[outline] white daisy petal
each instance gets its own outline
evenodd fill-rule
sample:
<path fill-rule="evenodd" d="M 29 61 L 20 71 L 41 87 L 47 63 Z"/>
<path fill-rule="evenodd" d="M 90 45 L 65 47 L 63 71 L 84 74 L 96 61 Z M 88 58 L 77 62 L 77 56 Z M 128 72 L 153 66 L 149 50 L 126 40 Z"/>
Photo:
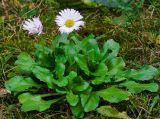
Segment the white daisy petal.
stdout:
<path fill-rule="evenodd" d="M 25 21 L 24 22 L 22 25 L 23 28 L 21 29 L 26 30 L 28 31 L 28 34 L 39 34 L 43 33 L 42 30 L 43 30 L 43 26 L 39 18 L 40 17 L 35 17 L 31 19 L 29 19 Z"/>
<path fill-rule="evenodd" d="M 80 26 L 83 26 L 84 25 L 84 21 L 82 21 L 83 17 L 79 12 L 73 9 L 67 9 L 69 8 L 62 10 L 59 12 L 59 15 L 57 15 L 55 21 L 56 23 L 59 27 L 59 31 L 62 33 L 69 33 L 74 31 L 75 30 L 79 30 Z"/>
<path fill-rule="evenodd" d="M 63 33 L 67 33 L 67 34 L 74 31 L 76 29 L 74 27 L 68 28 L 65 26 L 63 26 L 59 28 L 60 32 Z"/>

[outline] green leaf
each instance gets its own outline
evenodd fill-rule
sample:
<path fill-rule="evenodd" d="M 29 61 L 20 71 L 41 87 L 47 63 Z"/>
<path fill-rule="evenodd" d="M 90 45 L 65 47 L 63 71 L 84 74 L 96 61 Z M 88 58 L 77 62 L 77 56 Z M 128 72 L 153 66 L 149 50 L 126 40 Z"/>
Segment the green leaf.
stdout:
<path fill-rule="evenodd" d="M 69 73 L 70 74 L 65 77 L 59 78 L 61 79 L 56 80 L 56 84 L 60 87 L 64 87 L 68 85 L 71 85 L 73 84 L 71 83 L 73 80 L 77 75 L 77 73 L 73 71 L 72 71 Z M 70 87 L 72 86 L 68 86 Z"/>
<path fill-rule="evenodd" d="M 114 77 L 114 82 L 121 82 L 127 79 L 126 74 L 127 76 L 128 71 L 127 70 L 123 70 L 118 72 L 117 72 L 115 76 Z"/>
<path fill-rule="evenodd" d="M 93 110 L 97 108 L 99 103 L 99 99 L 100 100 L 98 95 L 94 94 L 96 93 L 92 93 L 90 94 L 82 94 L 80 95 L 81 99 L 81 102 L 85 112 L 88 112 Z"/>
<path fill-rule="evenodd" d="M 159 101 L 160 99 L 159 95 L 158 95 L 154 97 L 150 104 L 149 110 L 150 114 L 152 110 L 156 105 Z"/>
<path fill-rule="evenodd" d="M 89 83 L 85 81 L 81 81 L 83 82 L 80 82 L 80 84 L 76 86 L 74 83 L 74 87 L 75 86 L 74 90 L 77 91 L 82 91 L 86 90 L 89 86 Z"/>
<path fill-rule="evenodd" d="M 127 112 L 119 112 L 119 111 L 115 109 L 110 106 L 102 106 L 98 108 L 97 111 L 98 113 L 104 116 L 114 118 L 127 119 L 132 119 L 125 113 Z"/>
<path fill-rule="evenodd" d="M 53 83 L 55 83 L 55 79 L 53 77 L 52 73 L 47 69 L 39 66 L 35 66 L 32 70 L 33 73 L 39 80 L 44 82 L 47 83 L 48 87 L 52 89 L 54 87 Z"/>
<path fill-rule="evenodd" d="M 34 87 L 40 87 L 40 85 L 39 85 L 30 78 L 25 78 L 21 76 L 16 76 L 14 77 L 9 80 L 5 82 L 5 87 L 10 91 L 18 92 L 27 90 L 28 89 Z"/>
<path fill-rule="evenodd" d="M 40 44 L 35 44 L 36 52 L 43 52 L 44 54 L 48 54 L 47 55 L 52 53 L 52 49 L 51 49 L 48 47 L 46 47 Z"/>
<path fill-rule="evenodd" d="M 55 48 L 59 48 L 60 46 L 60 44 L 68 44 L 69 42 L 70 41 L 66 38 L 68 38 L 68 34 L 64 33 L 63 33 L 59 35 L 52 41 L 52 49 L 55 50 Z"/>
<path fill-rule="evenodd" d="M 58 94 L 66 94 L 68 92 L 64 89 L 57 88 L 56 91 Z"/>
<path fill-rule="evenodd" d="M 86 50 L 87 51 L 92 50 L 90 49 L 94 49 L 95 53 L 97 54 L 101 53 L 100 52 L 97 41 L 96 40 L 94 37 L 94 35 L 90 34 L 92 35 L 90 35 L 82 40 L 82 44 L 83 46 Z"/>
<path fill-rule="evenodd" d="M 122 15 L 118 17 L 114 17 L 112 21 L 112 22 L 114 25 L 118 25 L 124 27 L 126 27 L 130 25 L 131 24 L 129 20 L 128 16 L 124 15 Z"/>
<path fill-rule="evenodd" d="M 31 72 L 32 69 L 36 64 L 30 55 L 26 53 L 21 53 L 18 57 L 18 59 L 15 63 L 16 66 L 17 64 L 17 67 L 20 71 Z"/>
<path fill-rule="evenodd" d="M 72 44 L 68 44 L 70 45 L 66 45 L 65 48 L 65 55 L 66 57 L 70 63 L 70 64 L 74 64 L 75 63 L 74 58 L 74 57 L 77 53 L 76 54 L 75 46 Z"/>
<path fill-rule="evenodd" d="M 83 2 L 87 5 L 92 7 L 96 7 L 98 5 L 95 3 L 91 1 L 93 0 L 80 0 Z"/>
<path fill-rule="evenodd" d="M 61 63 L 57 63 L 55 68 L 56 74 L 58 78 L 62 78 L 65 72 L 65 65 Z"/>
<path fill-rule="evenodd" d="M 94 2 L 98 2 L 96 3 L 102 4 L 108 7 L 112 7 L 119 8 L 126 5 L 129 1 L 130 0 L 91 0 Z"/>
<path fill-rule="evenodd" d="M 66 75 L 67 80 L 71 81 L 72 80 L 77 77 L 77 73 L 73 71 L 71 71 L 67 77 Z"/>
<path fill-rule="evenodd" d="M 27 5 L 23 7 L 18 13 L 21 17 L 30 18 L 38 15 L 38 8 L 32 9 L 30 9 L 28 5 Z M 18 5 L 18 4 L 17 3 L 17 5 Z"/>
<path fill-rule="evenodd" d="M 118 103 L 124 100 L 128 100 L 130 95 L 130 93 L 117 88 L 113 86 L 112 87 L 102 90 L 96 92 L 96 94 L 103 98 L 105 100 L 111 103 Z"/>
<path fill-rule="evenodd" d="M 80 77 L 77 77 L 74 81 L 72 85 L 72 89 L 75 91 L 84 91 L 88 89 L 89 87 L 89 83 L 85 80 Z"/>
<path fill-rule="evenodd" d="M 72 112 L 75 117 L 80 118 L 78 117 L 83 117 L 84 115 L 83 111 L 84 113 L 83 108 L 81 104 L 82 103 L 79 103 L 75 106 L 70 106 Z"/>
<path fill-rule="evenodd" d="M 97 68 L 97 70 L 93 73 L 92 74 L 92 75 L 97 76 L 105 76 L 107 73 L 108 69 L 105 63 L 100 63 Z"/>
<path fill-rule="evenodd" d="M 134 93 L 139 93 L 143 91 L 147 90 L 151 92 L 157 92 L 159 87 L 157 83 L 153 83 L 143 84 L 136 83 L 135 81 L 127 81 L 125 82 L 120 84 L 120 86 L 122 86 L 126 87 L 129 91 L 129 92 Z"/>
<path fill-rule="evenodd" d="M 69 88 L 72 87 L 74 80 L 77 76 L 77 73 L 73 71 L 71 71 L 67 77 L 66 75 L 66 77 L 68 81 Z"/>
<path fill-rule="evenodd" d="M 57 55 L 55 59 L 55 62 L 58 63 L 63 63 L 63 64 L 67 62 L 65 61 L 67 61 L 65 56 L 63 55 Z"/>
<path fill-rule="evenodd" d="M 74 44 L 73 45 L 77 53 L 81 51 L 84 52 L 85 52 L 85 50 L 82 44 L 82 41 L 79 39 L 82 39 L 81 36 L 77 35 L 79 34 L 75 34 L 71 36 L 70 40 L 72 40 Z"/>
<path fill-rule="evenodd" d="M 51 56 L 52 52 L 52 49 L 49 48 L 39 44 L 36 44 L 35 46 L 36 50 L 35 54 L 36 58 L 36 62 L 42 66 L 51 67 L 53 64 L 53 60 Z"/>
<path fill-rule="evenodd" d="M 83 39 L 82 41 L 83 47 L 88 48 L 86 49 L 91 49 L 95 47 L 97 48 L 98 45 L 94 38 L 94 36 L 95 35 L 91 34 L 90 35 Z M 86 47 L 90 46 L 89 47 L 89 48 Z M 92 44 L 89 44 L 90 43 Z M 86 46 L 87 45 L 89 46 Z"/>
<path fill-rule="evenodd" d="M 132 69 L 132 70 L 129 71 L 127 77 L 130 78 L 134 79 L 135 80 L 142 80 L 140 81 L 150 80 L 154 78 L 156 75 L 157 77 L 158 71 L 158 70 L 152 66 L 150 65 L 144 65 L 141 69 L 137 70 Z"/>
<path fill-rule="evenodd" d="M 97 85 L 104 83 L 112 82 L 111 81 L 111 76 L 100 76 L 102 77 L 97 77 L 91 81 L 92 84 Z"/>
<path fill-rule="evenodd" d="M 27 18 L 31 18 L 32 17 L 37 16 L 39 11 L 38 8 L 34 8 L 36 9 L 29 10 L 23 14 L 23 18 L 25 15 Z"/>
<path fill-rule="evenodd" d="M 29 93 L 24 93 L 20 95 L 19 94 L 18 98 L 20 102 L 22 105 L 21 109 L 25 112 L 35 110 L 39 111 L 43 111 L 49 108 L 51 105 L 52 104 L 60 100 L 58 99 L 54 99 L 47 101 L 43 100 L 41 95 L 33 95 Z"/>
<path fill-rule="evenodd" d="M 73 94 L 73 93 L 74 92 L 71 91 L 67 92 L 66 98 L 68 102 L 71 106 L 76 106 L 79 100 L 79 99 L 78 95 Z"/>
<path fill-rule="evenodd" d="M 56 64 L 55 70 L 57 77 L 61 79 L 62 78 L 63 78 L 65 71 L 65 64 L 64 63 L 66 62 L 66 58 L 64 56 L 60 55 L 58 56 L 57 56 L 55 60 Z"/>
<path fill-rule="evenodd" d="M 63 77 L 59 79 L 54 82 L 60 87 L 64 87 L 68 85 L 68 81 L 66 77 Z"/>
<path fill-rule="evenodd" d="M 108 64 L 109 64 L 108 69 L 109 76 L 110 75 L 114 75 L 121 71 L 125 66 L 125 63 L 121 57 L 115 57 L 117 58 L 112 58 L 114 59 L 110 60 Z"/>
<path fill-rule="evenodd" d="M 104 60 L 108 59 L 111 59 L 116 57 L 119 52 L 120 47 L 118 43 L 117 44 L 114 40 L 110 39 L 112 40 L 108 40 L 107 43 L 106 41 L 103 47 L 102 53 L 101 54 L 102 60 L 106 61 Z"/>
<path fill-rule="evenodd" d="M 95 50 L 93 49 L 90 50 L 86 52 L 86 53 L 89 64 L 93 64 L 93 66 L 98 64 L 99 63 L 98 59 L 99 61 L 100 56 L 95 54 Z"/>
<path fill-rule="evenodd" d="M 79 53 L 79 55 L 74 57 L 74 58 L 78 65 L 81 69 L 82 70 L 83 70 L 85 74 L 89 75 L 90 72 L 89 71 L 87 64 L 87 62 L 84 55 L 80 55 Z"/>
<path fill-rule="evenodd" d="M 85 54 L 89 56 L 88 57 L 89 61 L 90 61 L 94 62 L 99 60 L 100 58 L 100 50 L 98 46 L 98 44 L 95 38 L 94 39 L 94 35 L 90 34 L 92 35 L 90 35 L 82 40 L 82 44 L 84 49 L 86 50 L 84 51 L 88 54 Z"/>
<path fill-rule="evenodd" d="M 137 0 L 139 1 L 133 0 L 85 0 L 88 1 L 92 1 L 97 3 L 101 5 L 108 6 L 106 7 L 121 8 L 122 10 L 129 11 L 133 11 L 131 12 L 137 11 L 137 9 L 141 8 L 143 5 L 145 0 Z"/>

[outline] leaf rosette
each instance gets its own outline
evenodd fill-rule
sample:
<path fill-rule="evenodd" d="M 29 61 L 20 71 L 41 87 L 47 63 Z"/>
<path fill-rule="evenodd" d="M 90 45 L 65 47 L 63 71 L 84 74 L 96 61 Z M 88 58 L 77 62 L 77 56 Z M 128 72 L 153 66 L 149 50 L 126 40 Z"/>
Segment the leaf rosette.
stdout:
<path fill-rule="evenodd" d="M 99 46 L 97 39 L 92 35 L 87 36 L 89 37 L 83 38 L 76 34 L 72 34 L 69 36 L 66 34 L 61 34 L 55 38 L 50 46 L 44 46 L 40 44 L 36 44 L 35 47 L 36 49 L 33 56 L 27 53 L 21 53 L 18 57 L 16 63 L 15 61 L 16 68 L 13 72 L 17 75 L 5 82 L 5 87 L 16 95 L 17 95 L 19 100 L 22 105 L 22 110 L 25 111 L 33 111 L 31 110 L 43 111 L 51 107 L 51 105 L 67 101 L 70 106 L 71 110 L 75 117 L 79 117 L 83 116 L 83 113 L 95 110 L 99 105 L 101 100 L 107 101 L 109 103 L 119 103 L 128 100 L 132 93 L 139 93 L 143 91 L 157 92 L 159 86 L 155 83 L 153 83 L 153 78 L 159 73 L 155 67 L 148 65 L 146 65 L 141 68 L 137 70 L 133 69 L 128 69 L 125 67 L 125 63 L 121 57 L 117 56 L 120 49 L 120 47 L 118 43 L 111 39 L 106 41 L 103 46 Z M 118 116 L 123 114 L 117 112 L 116 112 Z"/>

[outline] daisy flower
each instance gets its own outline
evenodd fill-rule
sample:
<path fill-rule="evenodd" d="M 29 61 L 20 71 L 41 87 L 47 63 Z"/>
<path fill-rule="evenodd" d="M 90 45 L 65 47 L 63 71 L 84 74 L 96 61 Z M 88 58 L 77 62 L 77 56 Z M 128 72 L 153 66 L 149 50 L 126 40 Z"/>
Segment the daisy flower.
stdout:
<path fill-rule="evenodd" d="M 59 31 L 62 33 L 67 33 L 67 34 L 75 30 L 77 30 L 81 27 L 79 26 L 83 26 L 84 25 L 84 21 L 82 21 L 83 16 L 77 11 L 73 9 L 66 9 L 62 10 L 58 13 L 60 14 L 56 16 L 56 20 L 55 21 L 56 23 L 59 27 Z"/>
<path fill-rule="evenodd" d="M 29 34 L 42 34 L 43 32 L 42 33 L 43 27 L 43 26 L 39 18 L 40 17 L 34 17 L 34 18 L 26 20 L 27 21 L 24 21 L 23 25 L 22 23 L 23 30 L 27 30 Z"/>

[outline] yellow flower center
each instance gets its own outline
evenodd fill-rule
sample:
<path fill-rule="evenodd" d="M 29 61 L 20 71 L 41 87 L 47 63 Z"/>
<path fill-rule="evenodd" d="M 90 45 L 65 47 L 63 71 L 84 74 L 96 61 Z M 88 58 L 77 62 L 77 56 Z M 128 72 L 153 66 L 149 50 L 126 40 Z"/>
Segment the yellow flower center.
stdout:
<path fill-rule="evenodd" d="M 65 23 L 65 26 L 69 28 L 73 26 L 74 26 L 75 22 L 75 21 L 71 19 L 67 19 Z"/>

